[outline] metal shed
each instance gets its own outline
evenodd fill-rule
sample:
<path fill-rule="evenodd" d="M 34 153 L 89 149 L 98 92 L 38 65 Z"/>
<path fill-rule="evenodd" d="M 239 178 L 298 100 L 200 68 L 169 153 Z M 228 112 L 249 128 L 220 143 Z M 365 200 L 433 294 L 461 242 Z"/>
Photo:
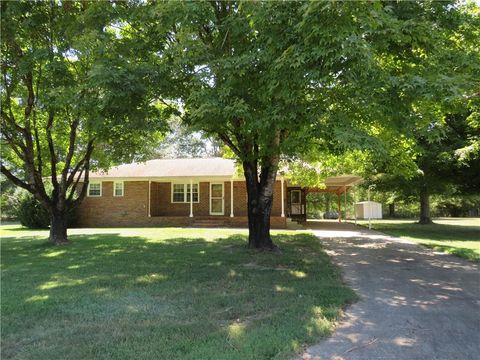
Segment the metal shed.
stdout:
<path fill-rule="evenodd" d="M 377 202 L 369 201 L 362 201 L 364 202 L 359 202 L 355 203 L 355 210 L 356 218 L 359 219 L 382 219 L 382 204 Z"/>

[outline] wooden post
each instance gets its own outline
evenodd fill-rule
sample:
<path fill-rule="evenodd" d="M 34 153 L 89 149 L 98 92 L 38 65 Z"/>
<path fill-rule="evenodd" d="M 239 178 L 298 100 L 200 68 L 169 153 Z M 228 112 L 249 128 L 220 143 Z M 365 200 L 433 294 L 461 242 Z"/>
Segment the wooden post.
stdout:
<path fill-rule="evenodd" d="M 347 208 L 348 210 L 347 203 L 347 193 L 348 189 L 345 187 L 344 197 L 344 201 L 345 215 L 344 222 L 346 222 L 348 217 L 347 214 Z"/>
<path fill-rule="evenodd" d="M 285 205 L 284 188 L 284 179 L 282 175 L 281 182 L 281 217 L 285 217 L 284 207 Z"/>
<path fill-rule="evenodd" d="M 356 198 L 356 192 L 354 188 L 353 197 L 353 209 L 354 213 L 355 225 L 357 225 L 356 208 L 355 210 Z"/>
<path fill-rule="evenodd" d="M 338 207 L 338 220 L 340 223 L 342 219 L 341 210 L 341 200 L 340 193 L 337 193 Z"/>

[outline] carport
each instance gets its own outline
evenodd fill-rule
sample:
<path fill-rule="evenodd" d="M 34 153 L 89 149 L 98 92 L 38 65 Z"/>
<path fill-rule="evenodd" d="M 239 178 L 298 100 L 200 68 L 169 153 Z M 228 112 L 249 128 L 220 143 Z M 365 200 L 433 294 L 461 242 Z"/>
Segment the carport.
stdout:
<path fill-rule="evenodd" d="M 341 176 L 329 177 L 324 181 L 324 186 L 316 187 L 309 187 L 293 186 L 287 188 L 287 211 L 288 217 L 300 222 L 305 222 L 307 217 L 306 210 L 306 204 L 307 202 L 306 197 L 308 193 L 332 193 L 337 195 L 338 206 L 339 210 L 339 222 L 342 222 L 341 209 L 341 199 L 344 194 L 344 202 L 345 210 L 347 207 L 347 194 L 354 186 L 359 184 L 363 181 L 362 177 L 354 175 L 339 175 Z"/>

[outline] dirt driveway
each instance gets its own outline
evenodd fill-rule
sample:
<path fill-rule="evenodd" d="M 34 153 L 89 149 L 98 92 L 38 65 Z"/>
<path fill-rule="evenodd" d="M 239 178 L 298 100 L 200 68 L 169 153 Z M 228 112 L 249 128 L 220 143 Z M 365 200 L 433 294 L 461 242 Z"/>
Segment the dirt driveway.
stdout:
<path fill-rule="evenodd" d="M 405 241 L 349 224 L 318 222 L 308 222 L 308 227 L 320 238 L 326 249 L 343 271 L 345 280 L 359 295 L 361 299 L 346 310 L 345 316 L 333 336 L 307 349 L 298 359 L 455 359 L 480 359 L 480 277 L 478 265 L 450 255 L 441 254 Z"/>

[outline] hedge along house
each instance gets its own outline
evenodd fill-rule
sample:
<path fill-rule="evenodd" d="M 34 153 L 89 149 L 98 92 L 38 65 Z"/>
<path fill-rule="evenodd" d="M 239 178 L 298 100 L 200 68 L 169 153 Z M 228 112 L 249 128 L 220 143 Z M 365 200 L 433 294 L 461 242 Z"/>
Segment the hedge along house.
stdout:
<path fill-rule="evenodd" d="M 243 177 L 236 173 L 234 160 L 218 158 L 208 158 L 204 159 L 162 159 L 117 166 L 106 172 L 91 172 L 87 195 L 78 209 L 78 225 L 84 227 L 151 226 L 222 226 L 243 227 L 248 226 L 246 185 Z M 287 182 L 282 176 L 278 176 L 275 186 L 271 218 L 271 228 L 286 228 L 285 208 L 286 204 Z"/>

